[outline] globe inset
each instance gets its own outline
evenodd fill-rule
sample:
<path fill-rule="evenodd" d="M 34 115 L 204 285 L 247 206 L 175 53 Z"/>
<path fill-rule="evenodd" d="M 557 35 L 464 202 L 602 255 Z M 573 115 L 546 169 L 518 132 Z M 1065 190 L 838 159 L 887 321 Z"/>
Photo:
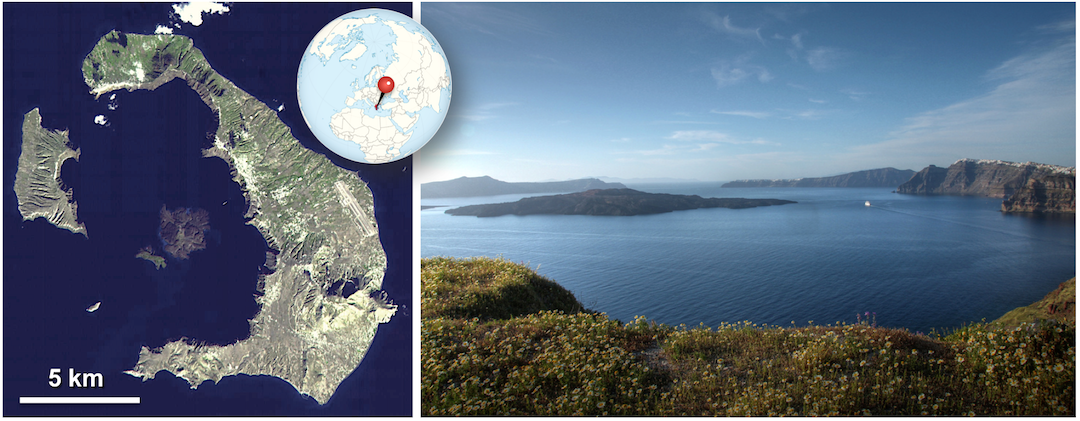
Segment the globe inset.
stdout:
<path fill-rule="evenodd" d="M 301 60 L 297 78 L 297 93 L 301 112 L 307 124 L 315 135 L 327 148 L 341 156 L 354 161 L 375 164 L 395 161 L 410 155 L 428 142 L 442 124 L 448 110 L 452 89 L 450 69 L 442 48 L 430 33 L 413 19 L 396 12 L 380 9 L 363 9 L 346 14 L 330 22 L 312 39 Z M 385 77 L 392 78 L 393 84 L 388 92 L 383 92 L 379 82 Z"/>

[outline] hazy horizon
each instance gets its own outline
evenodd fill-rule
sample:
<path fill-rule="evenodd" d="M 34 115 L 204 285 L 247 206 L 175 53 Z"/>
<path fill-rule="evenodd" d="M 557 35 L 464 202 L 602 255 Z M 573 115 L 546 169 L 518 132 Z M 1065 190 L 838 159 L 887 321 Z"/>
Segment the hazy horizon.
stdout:
<path fill-rule="evenodd" d="M 1075 5 L 1070 3 L 739 4 L 561 3 L 422 3 L 422 21 L 445 49 L 456 87 L 446 121 L 435 138 L 416 155 L 414 178 L 420 183 L 486 175 L 502 181 L 564 180 L 590 177 L 691 179 L 701 181 L 822 177 L 885 167 L 918 171 L 929 165 L 946 167 L 962 157 L 1075 166 Z"/>

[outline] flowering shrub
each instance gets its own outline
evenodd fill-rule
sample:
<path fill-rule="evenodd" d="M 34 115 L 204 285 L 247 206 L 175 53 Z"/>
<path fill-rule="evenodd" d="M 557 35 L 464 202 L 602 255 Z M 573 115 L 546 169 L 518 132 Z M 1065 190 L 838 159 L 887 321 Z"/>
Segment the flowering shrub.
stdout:
<path fill-rule="evenodd" d="M 648 369 L 627 349 L 632 333 L 603 315 L 583 313 L 571 314 L 546 311 L 512 320 L 480 323 L 478 319 L 466 320 L 439 319 L 423 323 L 422 367 L 424 375 L 422 390 L 424 415 L 493 415 L 532 414 L 577 415 L 636 414 L 651 412 L 648 403 L 657 392 Z"/>
<path fill-rule="evenodd" d="M 462 302 L 452 288 L 434 294 L 431 287 L 446 288 L 448 278 L 480 297 L 499 285 L 521 284 L 522 280 L 537 275 L 523 266 L 491 259 L 425 259 L 422 268 L 422 415 L 1012 415 L 1075 415 L 1075 322 L 1024 324 L 1014 329 L 986 323 L 969 325 L 941 338 L 875 326 L 873 319 L 851 325 L 792 327 L 760 326 L 746 321 L 713 327 L 664 326 L 640 317 L 625 325 L 592 312 L 545 308 L 527 315 L 501 317 L 509 311 L 495 305 L 491 313 L 456 318 L 447 301 Z M 495 280 L 494 265 L 505 265 L 513 275 L 496 282 L 467 282 L 470 264 L 480 276 Z M 544 306 L 545 299 L 534 299 L 530 305 Z"/>

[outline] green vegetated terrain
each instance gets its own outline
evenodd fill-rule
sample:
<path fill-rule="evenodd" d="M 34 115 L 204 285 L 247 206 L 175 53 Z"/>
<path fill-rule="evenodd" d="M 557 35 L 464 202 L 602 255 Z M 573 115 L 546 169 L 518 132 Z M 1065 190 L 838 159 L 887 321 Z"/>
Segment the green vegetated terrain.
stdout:
<path fill-rule="evenodd" d="M 1076 296 L 1075 277 L 1065 282 L 1041 300 L 1028 306 L 1015 309 L 1007 313 L 994 322 L 1009 327 L 1015 327 L 1025 323 L 1030 323 L 1042 320 L 1054 320 L 1075 322 L 1075 304 Z"/>
<path fill-rule="evenodd" d="M 1075 318 L 1021 322 L 1013 328 L 1000 323 L 974 323 L 943 336 L 915 334 L 903 329 L 880 327 L 869 322 L 831 326 L 762 326 L 746 322 L 710 327 L 665 326 L 640 317 L 626 324 L 583 308 L 572 294 L 523 265 L 500 259 L 475 258 L 469 259 L 431 258 L 422 260 L 422 415 L 943 415 L 1075 415 Z"/>
<path fill-rule="evenodd" d="M 269 246 L 264 265 L 269 273 L 260 276 L 254 293 L 260 310 L 252 319 L 248 338 L 223 346 L 198 343 L 199 338 L 183 338 L 152 348 L 144 345 L 134 368 L 124 372 L 147 381 L 164 369 L 198 387 L 206 380 L 216 382 L 231 374 L 268 375 L 282 379 L 322 404 L 328 402 L 340 383 L 356 369 L 369 348 L 379 324 L 387 322 L 397 309 L 378 295 L 386 269 L 386 257 L 381 244 L 372 193 L 357 173 L 337 166 L 325 156 L 304 147 L 276 112 L 216 71 L 191 38 L 178 35 L 139 35 L 112 31 L 104 35 L 85 58 L 82 66 L 84 81 L 94 96 L 120 90 L 153 90 L 167 83 L 186 83 L 214 113 L 218 122 L 211 147 L 202 151 L 203 157 L 223 159 L 230 166 L 232 179 L 241 187 L 247 208 L 245 218 L 257 228 Z M 345 280 L 356 282 L 360 291 L 346 297 L 339 292 Z M 163 266 L 166 260 L 151 253 L 135 255 Z"/>
<path fill-rule="evenodd" d="M 64 184 L 60 177 L 61 168 L 68 159 L 79 160 L 81 148 L 73 148 L 66 130 L 51 130 L 41 126 L 40 110 L 36 108 L 25 114 L 22 129 L 22 144 L 13 189 L 17 198 L 19 211 L 25 220 L 33 220 L 39 217 L 45 218 L 49 223 L 77 234 L 88 235 L 84 224 L 78 221 L 77 208 L 72 189 Z"/>
<path fill-rule="evenodd" d="M 134 257 L 145 260 L 150 262 L 154 264 L 155 268 L 159 270 L 167 266 L 167 262 L 164 257 L 155 255 L 150 247 L 147 247 L 140 250 Z"/>

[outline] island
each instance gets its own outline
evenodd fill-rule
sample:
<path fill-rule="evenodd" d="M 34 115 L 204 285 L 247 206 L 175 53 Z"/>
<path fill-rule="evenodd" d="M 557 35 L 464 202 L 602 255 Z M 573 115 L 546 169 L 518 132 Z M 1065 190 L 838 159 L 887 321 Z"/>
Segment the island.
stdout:
<path fill-rule="evenodd" d="M 171 255 L 182 260 L 188 258 L 191 252 L 206 248 L 205 233 L 210 230 L 209 221 L 209 213 L 203 209 L 179 208 L 170 212 L 163 204 L 160 213 L 161 224 L 159 230 L 159 236 L 162 241 L 164 250 Z"/>
<path fill-rule="evenodd" d="M 69 159 L 74 159 L 77 163 L 81 149 L 72 147 L 66 130 L 50 130 L 42 127 L 39 109 L 35 108 L 24 115 L 22 130 L 21 151 L 15 176 L 14 189 L 18 204 L 18 209 L 24 220 L 31 220 L 42 217 L 55 226 L 87 237 L 86 227 L 77 219 L 77 205 L 71 188 L 65 186 L 60 178 L 62 165 Z"/>
<path fill-rule="evenodd" d="M 722 188 L 749 187 L 895 187 L 911 179 L 916 172 L 912 170 L 900 170 L 890 167 L 878 169 L 860 171 L 829 177 L 768 180 L 757 179 L 753 180 L 738 180 L 722 184 Z"/>
<path fill-rule="evenodd" d="M 447 210 L 446 214 L 485 217 L 490 217 L 506 215 L 534 215 L 539 214 L 576 215 L 631 216 L 664 213 L 673 211 L 706 208 L 726 208 L 737 209 L 797 203 L 789 200 L 769 199 L 720 198 L 705 198 L 695 195 L 681 195 L 643 192 L 626 188 L 620 189 L 595 189 L 577 193 L 524 198 L 516 202 L 490 204 L 470 205 Z"/>
<path fill-rule="evenodd" d="M 560 193 L 584 191 L 594 189 L 626 188 L 622 183 L 608 183 L 595 178 L 589 178 L 573 180 L 552 182 L 508 182 L 497 180 L 488 176 L 479 177 L 462 177 L 451 180 L 421 184 L 421 199 L 434 198 L 465 197 L 490 196 L 512 194 Z"/>
<path fill-rule="evenodd" d="M 380 242 L 371 191 L 355 172 L 338 167 L 323 155 L 304 148 L 273 110 L 215 71 L 190 38 L 176 35 L 137 35 L 113 31 L 101 37 L 82 63 L 83 76 L 91 94 L 98 96 L 117 90 L 151 90 L 178 78 L 200 95 L 203 102 L 216 114 L 218 125 L 211 148 L 203 151 L 203 156 L 221 158 L 231 167 L 233 180 L 240 185 L 246 202 L 245 218 L 261 233 L 270 248 L 254 293 L 260 310 L 250 321 L 250 336 L 228 345 L 206 344 L 195 338 L 184 338 L 161 345 L 143 346 L 134 367 L 124 372 L 147 381 L 163 370 L 187 381 L 195 389 L 206 380 L 216 382 L 225 376 L 240 374 L 275 376 L 324 405 L 340 384 L 358 366 L 368 350 L 380 323 L 387 322 L 398 308 L 380 292 L 387 261 Z M 353 281 L 361 288 L 347 297 L 328 292 L 337 281 Z"/>
<path fill-rule="evenodd" d="M 134 257 L 145 260 L 150 262 L 154 264 L 155 268 L 159 270 L 167 266 L 166 260 L 164 257 L 155 255 L 152 248 L 150 246 L 146 246 L 139 251 Z"/>

